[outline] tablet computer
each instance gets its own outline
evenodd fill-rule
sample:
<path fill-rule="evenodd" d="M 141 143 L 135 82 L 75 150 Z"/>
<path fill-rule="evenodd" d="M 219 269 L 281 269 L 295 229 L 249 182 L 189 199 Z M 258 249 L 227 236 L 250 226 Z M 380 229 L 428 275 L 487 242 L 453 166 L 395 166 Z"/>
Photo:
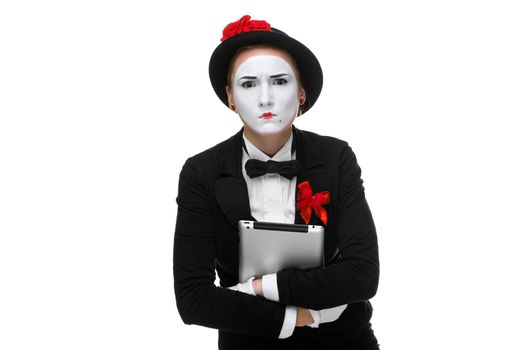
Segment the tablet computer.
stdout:
<path fill-rule="evenodd" d="M 293 224 L 243 220 L 239 220 L 238 225 L 240 238 L 239 247 L 239 281 L 243 282 L 252 276 L 261 277 L 266 274 L 275 273 L 288 268 L 298 268 L 303 269 L 324 267 L 324 227 L 319 225 Z"/>

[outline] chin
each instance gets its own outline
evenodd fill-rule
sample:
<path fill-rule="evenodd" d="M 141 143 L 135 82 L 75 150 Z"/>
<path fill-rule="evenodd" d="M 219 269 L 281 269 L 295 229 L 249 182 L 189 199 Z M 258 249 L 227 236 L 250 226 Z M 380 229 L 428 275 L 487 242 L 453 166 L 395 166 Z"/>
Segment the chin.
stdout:
<path fill-rule="evenodd" d="M 260 126 L 259 126 L 255 129 L 253 129 L 256 133 L 268 135 L 269 134 L 277 134 L 281 132 L 285 129 L 285 126 L 279 124 L 279 125 L 267 123 L 266 125 Z"/>

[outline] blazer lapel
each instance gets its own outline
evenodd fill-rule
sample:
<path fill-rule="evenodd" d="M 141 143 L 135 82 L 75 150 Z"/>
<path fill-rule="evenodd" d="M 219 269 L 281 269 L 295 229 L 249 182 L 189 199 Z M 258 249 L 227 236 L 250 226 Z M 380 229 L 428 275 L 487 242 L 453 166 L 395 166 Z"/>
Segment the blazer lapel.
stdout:
<path fill-rule="evenodd" d="M 251 214 L 251 210 L 249 200 L 247 186 L 241 171 L 242 151 L 242 145 L 241 141 L 243 128 L 233 136 L 226 142 L 224 151 L 220 158 L 219 167 L 219 173 L 220 179 L 215 182 L 215 193 L 217 201 L 226 216 L 233 226 L 237 229 L 239 220 L 248 220 L 257 221 Z"/>
<path fill-rule="evenodd" d="M 328 187 L 327 178 L 328 180 L 328 171 L 322 167 L 323 161 L 315 144 L 313 139 L 299 129 L 292 125 L 295 133 L 293 137 L 297 137 L 296 152 L 296 158 L 299 164 L 300 168 L 297 178 L 295 193 L 296 205 L 297 203 L 297 199 L 298 185 L 304 181 L 308 181 L 314 194 L 318 192 L 327 191 Z M 313 209 L 308 224 L 313 225 L 320 225 L 325 226 Z M 306 223 L 300 214 L 300 212 L 296 207 L 295 224 L 306 224 Z M 328 210 L 327 205 L 323 205 L 324 208 Z"/>
<path fill-rule="evenodd" d="M 331 196 L 333 192 L 330 186 L 330 175 L 331 175 L 324 164 L 323 158 L 318 149 L 312 136 L 296 128 L 297 143 L 296 150 L 296 158 L 300 165 L 300 170 L 297 179 L 297 185 L 304 181 L 309 181 L 313 194 L 320 192 L 328 191 Z M 327 212 L 328 220 L 326 226 L 312 208 L 310 219 L 308 225 L 319 225 L 325 227 L 323 266 L 331 265 L 337 260 L 339 251 L 337 234 L 333 231 L 331 223 L 335 214 L 330 203 L 322 205 Z M 306 224 L 296 207 L 295 224 Z M 297 195 L 298 187 L 296 186 L 296 192 L 295 196 L 297 204 Z"/>

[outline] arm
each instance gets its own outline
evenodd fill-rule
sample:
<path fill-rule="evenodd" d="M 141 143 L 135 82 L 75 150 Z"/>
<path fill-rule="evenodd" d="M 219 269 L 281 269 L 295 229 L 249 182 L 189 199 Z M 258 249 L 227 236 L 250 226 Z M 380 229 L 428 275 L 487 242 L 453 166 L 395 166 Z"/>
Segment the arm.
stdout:
<path fill-rule="evenodd" d="M 321 316 L 318 311 L 314 311 L 300 307 L 290 306 L 286 306 L 286 312 L 279 338 L 286 338 L 292 335 L 295 327 L 301 327 L 307 325 L 311 327 L 318 327 L 319 323 L 321 320 Z M 258 295 L 263 296 L 261 288 L 260 279 L 257 279 L 253 276 L 244 282 L 239 282 L 236 286 L 227 287 L 228 289 L 237 290 L 250 295 Z M 333 319 L 335 320 L 339 315 Z M 257 280 L 260 283 L 256 283 Z M 334 316 L 333 312 L 331 315 Z"/>
<path fill-rule="evenodd" d="M 282 303 L 318 310 L 370 299 L 377 293 L 379 274 L 379 261 L 376 230 L 368 204 L 365 198 L 363 183 L 361 176 L 361 170 L 352 149 L 346 144 L 340 156 L 339 167 L 339 185 L 337 201 L 337 217 L 332 219 L 339 237 L 339 244 L 341 251 L 341 260 L 337 263 L 324 268 L 305 270 L 295 268 L 279 271 L 277 275 L 278 295 Z"/>
<path fill-rule="evenodd" d="M 178 209 L 175 232 L 173 262 L 174 285 L 177 308 L 182 319 L 185 324 L 192 324 L 244 334 L 272 338 L 278 338 L 285 317 L 286 305 L 225 288 L 215 286 L 215 238 L 212 226 L 212 219 L 211 198 L 201 174 L 189 158 L 181 170 L 179 181 L 179 190 L 177 198 Z"/>
<path fill-rule="evenodd" d="M 250 291 L 255 295 L 260 295 L 268 299 L 279 302 L 279 298 L 276 273 L 264 275 L 261 279 L 252 277 L 248 282 L 250 285 Z M 318 328 L 321 323 L 329 323 L 337 320 L 348 306 L 348 304 L 344 304 L 335 307 L 318 310 L 304 309 L 308 317 L 312 319 L 306 323 L 309 327 Z M 285 319 L 285 325 L 287 322 L 286 317 Z M 283 324 L 283 329 L 286 327 Z"/>

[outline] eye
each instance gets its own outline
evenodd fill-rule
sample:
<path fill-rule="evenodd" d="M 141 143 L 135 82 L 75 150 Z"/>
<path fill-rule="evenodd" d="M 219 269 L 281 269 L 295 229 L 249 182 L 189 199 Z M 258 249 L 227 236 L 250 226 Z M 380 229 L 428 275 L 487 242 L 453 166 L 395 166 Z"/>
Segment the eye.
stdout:
<path fill-rule="evenodd" d="M 252 81 L 246 81 L 242 83 L 241 86 L 245 88 L 250 88 L 255 86 L 255 83 Z"/>
<path fill-rule="evenodd" d="M 274 80 L 274 85 L 283 85 L 287 83 L 287 80 L 283 78 L 278 78 Z"/>

